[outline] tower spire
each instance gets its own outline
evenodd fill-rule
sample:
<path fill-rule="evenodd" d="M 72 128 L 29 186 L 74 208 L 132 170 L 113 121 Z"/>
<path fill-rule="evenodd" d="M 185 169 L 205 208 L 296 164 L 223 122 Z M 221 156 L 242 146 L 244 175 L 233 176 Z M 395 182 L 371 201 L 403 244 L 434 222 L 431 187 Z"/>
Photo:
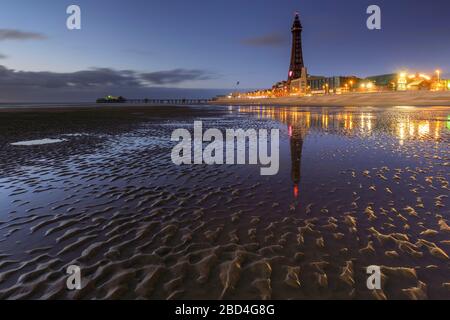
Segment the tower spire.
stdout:
<path fill-rule="evenodd" d="M 295 16 L 293 25 L 292 30 L 297 29 L 302 29 L 301 21 L 300 20 L 299 13 L 297 10 L 295 13 Z"/>

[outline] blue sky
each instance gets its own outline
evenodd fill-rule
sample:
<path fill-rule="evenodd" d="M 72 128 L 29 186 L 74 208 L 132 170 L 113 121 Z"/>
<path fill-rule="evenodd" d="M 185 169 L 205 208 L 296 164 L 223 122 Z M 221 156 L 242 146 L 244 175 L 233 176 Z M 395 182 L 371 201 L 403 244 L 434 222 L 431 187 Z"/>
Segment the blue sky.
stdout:
<path fill-rule="evenodd" d="M 114 70 L 130 70 L 137 73 L 152 74 L 151 79 L 163 72 L 168 81 L 151 84 L 153 94 L 163 87 L 160 94 L 166 94 L 168 89 L 233 89 L 238 80 L 243 88 L 263 88 L 287 77 L 290 49 L 290 30 L 294 12 L 299 10 L 304 29 L 303 38 L 305 62 L 310 73 L 320 75 L 351 75 L 364 76 L 394 72 L 405 69 L 429 72 L 439 68 L 445 71 L 450 70 L 450 2 L 446 0 L 419 1 L 415 0 L 344 0 L 323 0 L 319 2 L 311 0 L 195 0 L 191 1 L 135 0 L 126 1 L 118 0 L 42 0 L 38 1 L 20 0 L 2 0 L 0 15 L 0 29 L 32 33 L 42 36 L 0 40 L 0 64 L 9 76 L 13 71 L 25 71 L 16 83 L 26 76 L 32 78 L 39 76 L 34 72 L 64 73 L 67 79 L 73 72 L 103 68 Z M 382 31 L 371 31 L 366 28 L 366 7 L 376 3 L 382 8 Z M 71 4 L 78 4 L 82 10 L 82 30 L 70 31 L 66 28 L 66 7 Z M 0 101 L 13 99 L 0 91 Z M 0 89 L 8 79 L 0 73 Z M 124 88 L 124 95 L 141 93 Z M 173 73 L 178 71 L 185 75 L 179 79 Z M 98 94 L 109 91 L 100 89 Z"/>

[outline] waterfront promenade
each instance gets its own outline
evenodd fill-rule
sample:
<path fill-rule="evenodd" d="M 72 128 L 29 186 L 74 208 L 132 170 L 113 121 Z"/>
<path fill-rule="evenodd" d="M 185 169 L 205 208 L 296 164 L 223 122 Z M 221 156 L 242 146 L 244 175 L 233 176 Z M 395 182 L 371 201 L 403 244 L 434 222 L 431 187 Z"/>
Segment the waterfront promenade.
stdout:
<path fill-rule="evenodd" d="M 295 97 L 266 98 L 258 99 L 251 99 L 223 98 L 213 102 L 211 104 L 226 105 L 297 105 L 320 106 L 349 106 L 353 105 L 364 106 L 450 106 L 450 91 L 435 92 L 425 91 L 407 91 L 405 92 L 387 92 L 365 93 L 353 93 L 337 95 L 332 94 L 330 95 L 315 96 Z"/>

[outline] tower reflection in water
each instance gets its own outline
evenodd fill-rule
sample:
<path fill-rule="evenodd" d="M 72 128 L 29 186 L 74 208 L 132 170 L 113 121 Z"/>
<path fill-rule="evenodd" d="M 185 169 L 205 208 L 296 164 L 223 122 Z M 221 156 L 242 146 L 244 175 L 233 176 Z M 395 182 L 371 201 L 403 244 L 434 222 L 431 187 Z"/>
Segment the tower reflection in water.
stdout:
<path fill-rule="evenodd" d="M 252 114 L 261 119 L 275 120 L 287 126 L 287 131 L 289 136 L 291 159 L 291 174 L 294 196 L 298 199 L 300 192 L 300 184 L 302 177 L 302 158 L 304 142 L 308 134 L 315 132 L 325 132 L 342 136 L 364 139 L 374 135 L 379 135 L 385 141 L 391 140 L 400 147 L 404 146 L 405 142 L 426 141 L 443 142 L 448 141 L 450 132 L 450 116 L 447 111 L 430 108 L 419 116 L 414 110 L 402 107 L 375 111 L 363 111 L 353 108 L 314 108 L 247 106 L 238 108 L 238 112 Z M 434 120 L 422 120 L 425 118 Z"/>
<path fill-rule="evenodd" d="M 259 119 L 269 119 L 278 121 L 286 125 L 289 137 L 291 161 L 291 177 L 293 185 L 293 194 L 296 199 L 300 196 L 300 192 L 301 172 L 303 145 L 311 124 L 311 112 L 301 112 L 282 108 L 266 107 L 240 107 L 238 112 L 251 113 L 256 113 Z"/>
<path fill-rule="evenodd" d="M 304 139 L 307 133 L 307 129 L 303 127 L 297 123 L 288 124 L 288 128 L 290 140 L 291 162 L 291 177 L 294 185 L 293 187 L 294 197 L 298 199 L 301 177 L 301 163 Z"/>

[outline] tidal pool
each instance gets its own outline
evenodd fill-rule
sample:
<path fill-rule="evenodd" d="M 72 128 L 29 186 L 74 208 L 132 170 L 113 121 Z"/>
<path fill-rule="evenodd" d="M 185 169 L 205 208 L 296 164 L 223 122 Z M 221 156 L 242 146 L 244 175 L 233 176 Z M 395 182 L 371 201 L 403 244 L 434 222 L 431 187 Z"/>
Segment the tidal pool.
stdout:
<path fill-rule="evenodd" d="M 41 145 L 58 143 L 66 141 L 67 140 L 61 139 L 52 139 L 46 138 L 44 139 L 34 140 L 15 142 L 16 143 L 11 143 L 12 146 L 32 146 Z"/>

